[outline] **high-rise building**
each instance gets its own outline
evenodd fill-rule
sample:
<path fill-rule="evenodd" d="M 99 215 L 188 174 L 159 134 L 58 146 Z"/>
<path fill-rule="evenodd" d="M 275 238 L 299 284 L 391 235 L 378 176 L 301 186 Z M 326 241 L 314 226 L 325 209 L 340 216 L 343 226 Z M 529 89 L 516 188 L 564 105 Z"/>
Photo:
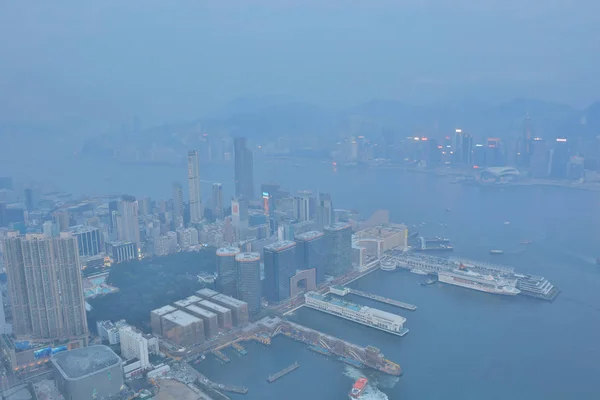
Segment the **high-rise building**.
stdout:
<path fill-rule="evenodd" d="M 335 222 L 333 206 L 332 202 L 331 197 L 328 193 L 319 193 L 317 208 L 317 226 L 321 229 L 326 226 L 333 224 Z"/>
<path fill-rule="evenodd" d="M 79 253 L 80 256 L 93 256 L 99 254 L 102 250 L 102 244 L 100 230 L 94 227 L 82 225 L 79 225 L 68 228 L 70 233 L 77 238 Z M 56 236 L 55 234 L 50 236 Z"/>
<path fill-rule="evenodd" d="M 264 269 L 265 279 L 264 294 L 268 302 L 276 303 L 283 301 L 290 297 L 290 279 L 296 274 L 296 256 L 295 252 L 296 248 L 296 243 L 292 241 L 280 241 L 264 247 L 263 251 Z"/>
<path fill-rule="evenodd" d="M 469 166 L 473 164 L 473 136 L 469 134 L 464 134 L 462 139 L 461 158 L 462 163 Z"/>
<path fill-rule="evenodd" d="M 260 277 L 260 253 L 246 252 L 237 254 L 235 258 L 237 269 L 237 298 L 247 303 L 248 305 L 248 312 L 253 315 L 259 312 L 261 307 L 262 285 Z"/>
<path fill-rule="evenodd" d="M 118 215 L 116 216 L 117 238 L 120 241 L 127 241 L 135 243 L 138 249 L 141 247 L 140 230 L 139 226 L 138 203 L 135 197 L 130 195 L 124 195 L 118 203 L 117 205 L 118 209 Z"/>
<path fill-rule="evenodd" d="M 567 138 L 557 138 L 554 144 L 554 148 L 551 150 L 550 157 L 550 176 L 553 178 L 567 178 L 568 165 L 570 156 L 569 149 L 569 144 Z"/>
<path fill-rule="evenodd" d="M 199 164 L 199 156 L 197 150 L 188 151 L 188 169 L 189 191 L 190 221 L 197 222 L 203 219 L 203 211 L 201 198 Z"/>
<path fill-rule="evenodd" d="M 295 237 L 296 247 L 296 267 L 299 269 L 305 270 L 314 268 L 316 272 L 316 281 L 317 285 L 325 280 L 325 246 L 324 233 L 319 231 L 310 231 L 298 235 Z"/>
<path fill-rule="evenodd" d="M 212 208 L 213 216 L 218 219 L 222 219 L 224 215 L 223 211 L 223 200 L 222 187 L 221 183 L 214 183 L 212 189 Z"/>
<path fill-rule="evenodd" d="M 183 194 L 183 190 L 182 186 L 178 183 L 173 183 L 173 219 L 175 223 L 175 228 L 179 228 L 183 226 L 184 207 Z"/>
<path fill-rule="evenodd" d="M 14 332 L 16 336 L 43 339 L 61 339 L 87 336 L 87 324 L 77 244 L 77 239 L 68 233 L 62 233 L 59 238 L 51 238 L 38 234 L 20 236 L 12 232 L 4 241 L 9 291 L 12 303 Z"/>
<path fill-rule="evenodd" d="M 229 296 L 237 296 L 237 284 L 236 286 L 237 270 L 235 260 L 236 255 L 241 251 L 235 247 L 226 247 L 224 248 L 220 248 L 216 251 L 217 259 L 217 289 L 222 293 Z"/>
<path fill-rule="evenodd" d="M 326 273 L 332 276 L 338 276 L 347 272 L 352 266 L 352 230 L 351 225 L 344 223 L 337 223 L 324 228 L 324 238 L 326 250 Z"/>
<path fill-rule="evenodd" d="M 300 190 L 297 195 L 294 199 L 294 217 L 300 222 L 307 221 L 311 219 L 311 200 L 312 192 L 309 190 Z"/>
<path fill-rule="evenodd" d="M 232 210 L 232 224 L 234 228 L 237 240 L 245 240 L 246 238 L 249 224 L 248 205 L 247 201 L 243 198 L 239 199 L 237 198 L 232 200 L 231 204 Z"/>
<path fill-rule="evenodd" d="M 248 200 L 254 199 L 253 162 L 253 154 L 251 150 L 247 148 L 247 142 L 245 137 L 238 137 L 234 139 L 234 151 L 235 163 L 234 167 L 235 193 L 236 197 L 242 197 Z"/>

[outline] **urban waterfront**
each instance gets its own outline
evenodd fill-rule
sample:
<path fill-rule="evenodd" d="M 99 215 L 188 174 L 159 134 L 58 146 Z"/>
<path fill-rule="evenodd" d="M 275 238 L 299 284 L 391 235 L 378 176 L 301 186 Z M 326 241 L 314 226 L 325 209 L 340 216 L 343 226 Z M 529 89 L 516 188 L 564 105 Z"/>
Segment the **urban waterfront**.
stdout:
<path fill-rule="evenodd" d="M 418 311 L 409 312 L 353 296 L 348 297 L 351 301 L 395 312 L 406 317 L 410 333 L 402 338 L 304 308 L 295 312 L 291 320 L 361 345 L 378 346 L 387 357 L 402 364 L 404 374 L 400 379 L 366 373 L 377 388 L 367 392 L 368 398 L 395 399 L 412 398 L 511 399 L 554 398 L 593 398 L 600 387 L 595 378 L 600 371 L 597 361 L 600 351 L 597 338 L 600 333 L 600 268 L 594 263 L 600 252 L 600 197 L 599 193 L 548 187 L 480 188 L 449 184 L 447 179 L 393 170 L 340 169 L 335 173 L 328 163 L 257 163 L 255 182 L 277 182 L 289 190 L 306 189 L 329 191 L 336 207 L 356 209 L 366 218 L 377 209 L 389 209 L 393 222 L 403 222 L 427 235 L 448 236 L 454 244 L 455 255 L 513 266 L 517 271 L 545 276 L 563 291 L 553 304 L 529 298 L 495 296 L 446 285 L 419 286 L 424 277 L 406 272 L 375 272 L 349 286 L 417 305 Z M 288 339 L 280 337 L 268 348 L 253 344 L 246 346 L 249 354 L 243 358 L 231 353 L 232 363 L 224 365 L 210 357 L 200 365 L 200 371 L 216 381 L 249 387 L 247 399 L 276 398 L 303 399 L 325 399 L 344 398 L 359 372 L 343 364 L 323 357 Z M 161 198 L 169 197 L 170 182 L 182 179 L 180 168 L 114 165 L 106 163 L 109 178 L 105 183 L 85 182 L 90 169 L 78 168 L 79 176 L 63 176 L 66 182 L 90 192 L 124 192 Z M 204 166 L 203 175 L 207 181 L 231 181 L 232 166 Z M 272 384 L 266 382 L 267 376 L 295 361 L 301 363 L 298 370 Z M 502 249 L 505 253 L 498 257 L 488 255 L 489 249 Z M 518 244 L 525 239 L 534 241 L 529 245 Z M 232 188 L 224 186 L 228 196 Z"/>

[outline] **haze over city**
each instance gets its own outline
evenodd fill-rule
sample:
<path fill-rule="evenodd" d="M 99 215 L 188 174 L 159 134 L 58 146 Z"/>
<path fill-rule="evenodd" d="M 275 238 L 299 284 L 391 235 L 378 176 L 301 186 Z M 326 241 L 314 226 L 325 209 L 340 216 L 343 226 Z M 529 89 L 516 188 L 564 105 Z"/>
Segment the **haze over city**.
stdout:
<path fill-rule="evenodd" d="M 412 2 L 382 0 L 370 2 L 257 0 L 251 3 L 137 0 L 90 3 L 67 0 L 57 3 L 4 2 L 0 9 L 0 337 L 0 399 L 187 399 L 191 400 L 284 399 L 589 399 L 597 395 L 600 282 L 600 90 L 597 39 L 600 34 L 600 4 L 589 0 L 532 2 L 474 0 Z"/>

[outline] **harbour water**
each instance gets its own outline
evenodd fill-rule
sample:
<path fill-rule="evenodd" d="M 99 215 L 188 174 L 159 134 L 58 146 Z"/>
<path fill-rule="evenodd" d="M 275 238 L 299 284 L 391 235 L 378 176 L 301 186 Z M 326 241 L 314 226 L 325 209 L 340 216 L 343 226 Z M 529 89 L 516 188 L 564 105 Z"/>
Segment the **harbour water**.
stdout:
<path fill-rule="evenodd" d="M 256 163 L 255 182 L 278 182 L 287 190 L 308 189 L 330 192 L 336 208 L 357 209 L 365 217 L 377 209 L 389 209 L 392 221 L 415 225 L 426 236 L 438 235 L 450 238 L 455 248 L 455 256 L 510 265 L 520 272 L 545 276 L 563 291 L 553 303 L 522 297 L 495 296 L 439 283 L 424 287 L 419 284 L 425 277 L 402 271 L 392 272 L 378 271 L 351 284 L 353 288 L 417 305 L 418 310 L 411 312 L 348 294 L 350 301 L 405 315 L 410 333 L 402 338 L 305 308 L 296 311 L 292 317 L 294 321 L 359 344 L 379 347 L 388 358 L 401 364 L 405 373 L 400 379 L 366 372 L 372 386 L 365 394 L 366 399 L 540 399 L 595 398 L 600 388 L 597 377 L 600 373 L 600 268 L 594 263 L 600 252 L 600 193 L 549 187 L 480 188 L 449 184 L 447 179 L 395 170 L 352 169 L 333 171 L 328 163 L 276 163 Z M 224 350 L 232 361 L 225 365 L 210 356 L 199 365 L 201 372 L 216 381 L 250 388 L 247 396 L 231 395 L 233 399 L 345 399 L 353 382 L 362 372 L 334 359 L 328 359 L 287 338 L 277 337 L 269 349 L 258 344 L 247 344 L 248 355 L 242 357 L 230 349 Z M 95 185 L 91 183 L 84 167 L 68 172 L 61 170 L 61 189 L 91 193 L 124 192 L 161 198 L 170 196 L 170 184 L 176 180 L 185 182 L 185 168 L 112 165 L 107 162 L 102 173 L 109 178 Z M 205 180 L 223 182 L 226 195 L 231 194 L 232 166 L 206 167 L 201 172 Z M 303 367 L 272 384 L 266 382 L 266 376 L 297 361 Z M 502 256 L 489 256 L 489 249 L 504 249 Z M 524 239 L 534 241 L 528 245 L 518 244 Z M 203 193 L 210 194 L 209 183 Z"/>

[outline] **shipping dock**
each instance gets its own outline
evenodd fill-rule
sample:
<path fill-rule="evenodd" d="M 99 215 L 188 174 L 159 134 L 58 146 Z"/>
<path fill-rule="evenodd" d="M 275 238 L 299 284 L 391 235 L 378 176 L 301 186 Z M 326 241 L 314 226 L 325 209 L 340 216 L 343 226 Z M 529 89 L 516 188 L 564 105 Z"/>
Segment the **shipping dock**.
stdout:
<path fill-rule="evenodd" d="M 362 297 L 370 299 L 383 303 L 391 305 L 412 311 L 416 311 L 417 306 L 381 296 L 369 293 L 354 289 L 341 286 L 333 286 L 329 289 L 331 293 L 341 296 L 345 296 L 347 294 L 353 294 Z"/>
<path fill-rule="evenodd" d="M 386 359 L 379 349 L 372 346 L 362 347 L 321 332 L 293 322 L 276 319 L 275 323 L 269 326 L 275 326 L 275 330 L 270 333 L 272 337 L 282 334 L 292 339 L 306 344 L 310 346 L 324 348 L 328 352 L 318 352 L 321 354 L 347 358 L 362 363 L 364 367 L 370 368 L 383 373 L 393 376 L 398 376 L 402 375 L 402 368 L 398 364 Z"/>
<path fill-rule="evenodd" d="M 225 363 L 229 363 L 231 361 L 229 357 L 219 350 L 216 349 L 211 352 L 219 359 L 219 360 Z"/>
<path fill-rule="evenodd" d="M 323 355 L 328 356 L 332 355 L 331 351 L 323 347 L 319 346 L 312 345 L 308 347 L 308 349 L 319 354 Z"/>
<path fill-rule="evenodd" d="M 399 315 L 377 309 L 359 305 L 352 303 L 327 295 L 323 295 L 316 292 L 310 292 L 305 294 L 305 304 L 310 308 L 336 316 L 389 333 L 399 336 L 404 336 L 410 331 L 402 326 L 407 319 Z"/>
<path fill-rule="evenodd" d="M 247 352 L 243 346 L 236 342 L 232 343 L 232 345 L 233 348 L 238 354 L 243 355 L 247 355 Z"/>
<path fill-rule="evenodd" d="M 285 368 L 274 374 L 270 375 L 267 379 L 268 383 L 272 383 L 286 375 L 299 368 L 299 365 L 296 361 L 295 363 Z"/>
<path fill-rule="evenodd" d="M 517 273 L 510 267 L 463 259 L 449 259 L 438 257 L 426 256 L 411 254 L 390 256 L 389 259 L 395 261 L 398 267 L 410 270 L 418 270 L 430 274 L 445 274 L 450 273 L 455 270 L 463 268 L 484 275 L 488 275 L 510 281 L 512 286 L 519 290 L 521 295 L 527 296 L 549 301 L 553 301 L 560 293 L 560 289 L 556 287 L 543 277 Z"/>

